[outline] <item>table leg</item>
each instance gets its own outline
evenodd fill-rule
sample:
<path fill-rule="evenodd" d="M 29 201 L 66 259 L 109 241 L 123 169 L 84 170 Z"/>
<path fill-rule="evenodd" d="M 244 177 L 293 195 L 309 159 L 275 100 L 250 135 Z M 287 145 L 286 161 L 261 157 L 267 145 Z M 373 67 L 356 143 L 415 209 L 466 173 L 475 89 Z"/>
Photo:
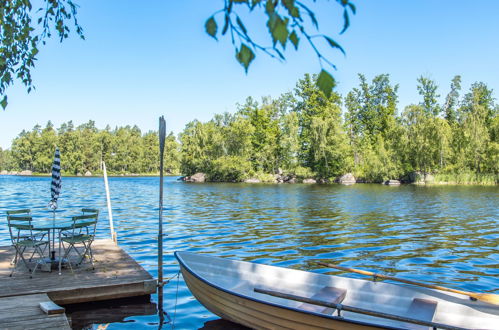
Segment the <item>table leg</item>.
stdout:
<path fill-rule="evenodd" d="M 61 234 L 62 230 L 59 230 L 59 236 L 58 234 L 59 238 L 59 275 L 63 274 L 61 272 L 62 261 L 63 257 L 61 254 Z"/>

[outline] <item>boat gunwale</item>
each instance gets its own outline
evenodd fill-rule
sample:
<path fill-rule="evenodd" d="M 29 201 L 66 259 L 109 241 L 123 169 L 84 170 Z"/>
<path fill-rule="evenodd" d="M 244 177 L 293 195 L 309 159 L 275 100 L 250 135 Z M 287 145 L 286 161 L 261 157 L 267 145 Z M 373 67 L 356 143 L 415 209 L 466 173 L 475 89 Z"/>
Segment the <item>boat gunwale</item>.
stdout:
<path fill-rule="evenodd" d="M 213 283 L 202 277 L 195 272 L 187 265 L 179 254 L 180 253 L 186 253 L 205 257 L 206 255 L 185 251 L 175 251 L 174 255 L 181 267 L 185 269 L 193 276 L 204 283 L 216 289 L 231 295 L 259 303 L 272 306 L 278 308 L 282 308 L 296 312 L 307 314 L 327 319 L 356 324 L 364 326 L 375 327 L 393 330 L 401 330 L 403 328 L 361 321 L 353 320 L 348 318 L 324 314 L 318 313 L 297 308 L 283 305 L 272 302 L 268 302 L 254 297 L 249 296 L 233 291 L 231 291 L 218 285 Z M 212 256 L 208 256 L 209 257 L 239 262 L 244 262 L 244 261 Z M 286 269 L 285 267 L 262 264 L 261 265 Z M 381 317 L 379 318 L 385 320 L 385 319 Z"/>

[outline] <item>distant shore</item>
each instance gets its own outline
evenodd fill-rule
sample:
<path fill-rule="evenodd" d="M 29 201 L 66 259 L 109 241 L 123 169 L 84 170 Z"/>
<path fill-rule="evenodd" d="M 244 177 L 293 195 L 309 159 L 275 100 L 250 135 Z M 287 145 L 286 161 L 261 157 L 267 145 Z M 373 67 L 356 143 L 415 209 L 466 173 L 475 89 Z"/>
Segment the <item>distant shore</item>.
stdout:
<path fill-rule="evenodd" d="M 355 178 L 352 173 L 348 173 L 333 179 L 321 179 L 309 177 L 299 177 L 282 173 L 278 174 L 266 174 L 248 178 L 242 181 L 228 181 L 210 180 L 210 177 L 204 173 L 196 173 L 190 176 L 183 176 L 178 179 L 188 183 L 212 183 L 216 182 L 227 183 L 269 184 L 336 184 L 349 185 L 366 183 L 369 184 L 381 184 L 389 186 L 412 185 L 428 186 L 457 185 L 471 185 L 494 186 L 499 183 L 499 175 L 495 174 L 487 175 L 477 175 L 461 174 L 457 175 L 441 174 L 432 175 L 430 174 L 422 175 L 416 172 L 414 172 L 401 179 L 389 179 L 378 182 L 368 181 L 361 178 Z"/>
<path fill-rule="evenodd" d="M 51 173 L 23 173 L 24 171 L 19 172 L 10 172 L 6 173 L 0 172 L 0 176 L 19 176 L 40 177 L 51 177 Z M 142 173 L 138 174 L 134 173 L 130 173 L 122 174 L 113 173 L 108 175 L 108 177 L 155 177 L 159 176 L 159 173 Z M 88 178 L 103 177 L 103 173 L 97 173 L 89 175 L 82 175 L 66 174 L 62 173 L 62 177 L 75 177 Z M 178 174 L 163 174 L 166 176 L 181 176 Z"/>
<path fill-rule="evenodd" d="M 268 174 L 264 180 L 255 178 L 251 178 L 241 181 L 221 181 L 209 180 L 204 173 L 197 173 L 191 176 L 182 176 L 179 174 L 166 173 L 165 176 L 170 177 L 179 177 L 179 181 L 183 181 L 187 183 L 236 183 L 259 184 L 337 184 L 347 185 L 360 184 L 366 183 L 369 184 L 380 184 L 390 186 L 410 185 L 427 186 L 434 186 L 455 185 L 470 186 L 474 185 L 481 186 L 494 186 L 498 185 L 499 175 L 492 175 L 485 180 L 479 177 L 466 175 L 432 175 L 429 180 L 420 179 L 411 181 L 403 180 L 388 180 L 381 182 L 370 182 L 359 179 L 355 179 L 351 174 L 347 174 L 346 180 L 342 181 L 343 176 L 335 180 L 325 180 L 310 178 L 304 178 L 288 177 L 281 175 L 276 175 Z M 28 171 L 1 171 L 0 176 L 13 176 L 50 177 L 51 173 L 39 173 Z M 107 177 L 158 177 L 160 173 L 111 173 Z M 62 173 L 62 177 L 75 177 L 88 178 L 103 177 L 103 173 L 88 173 L 75 175 Z"/>

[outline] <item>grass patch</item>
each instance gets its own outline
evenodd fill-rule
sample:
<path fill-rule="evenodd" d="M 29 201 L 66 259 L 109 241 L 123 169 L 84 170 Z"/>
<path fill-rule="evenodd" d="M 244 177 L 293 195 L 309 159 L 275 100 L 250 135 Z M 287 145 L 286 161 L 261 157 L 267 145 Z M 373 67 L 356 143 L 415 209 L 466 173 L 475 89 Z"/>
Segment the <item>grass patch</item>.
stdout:
<path fill-rule="evenodd" d="M 495 185 L 499 183 L 499 174 L 487 173 L 460 173 L 456 174 L 434 174 L 434 183 L 437 184 L 441 183 L 452 184 L 480 185 Z"/>

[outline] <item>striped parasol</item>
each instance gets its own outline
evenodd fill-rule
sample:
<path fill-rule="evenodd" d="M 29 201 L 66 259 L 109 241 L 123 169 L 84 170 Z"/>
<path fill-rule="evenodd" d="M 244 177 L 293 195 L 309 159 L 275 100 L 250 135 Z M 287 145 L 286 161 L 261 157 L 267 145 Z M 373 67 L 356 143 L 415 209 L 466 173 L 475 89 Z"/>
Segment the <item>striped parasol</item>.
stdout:
<path fill-rule="evenodd" d="M 61 189 L 61 180 L 60 153 L 58 148 L 56 148 L 54 157 L 54 161 L 52 167 L 52 171 L 51 194 L 51 200 L 48 205 L 54 212 L 57 208 L 57 201 L 59 197 Z"/>

